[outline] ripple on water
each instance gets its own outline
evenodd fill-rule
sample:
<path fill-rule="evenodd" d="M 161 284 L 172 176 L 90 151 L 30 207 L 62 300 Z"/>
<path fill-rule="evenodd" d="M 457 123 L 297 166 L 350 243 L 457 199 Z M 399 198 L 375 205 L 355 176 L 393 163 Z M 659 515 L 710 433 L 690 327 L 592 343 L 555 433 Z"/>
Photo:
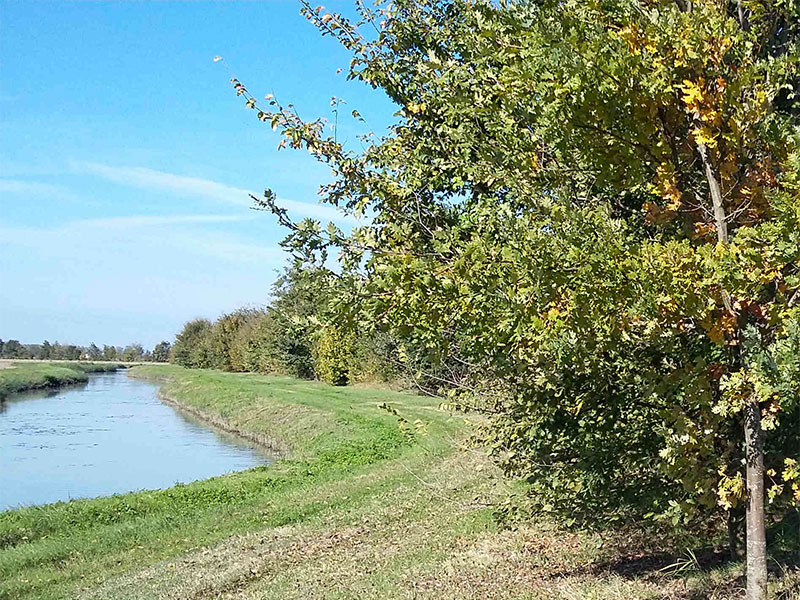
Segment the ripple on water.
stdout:
<path fill-rule="evenodd" d="M 39 504 L 82 497 L 91 497 L 144 489 L 157 489 L 269 463 L 273 460 L 264 450 L 228 434 L 211 430 L 195 418 L 179 412 L 158 400 L 156 385 L 128 378 L 123 372 L 93 376 L 86 386 L 45 393 L 22 394 L 8 399 L 0 413 L 0 510 L 22 505 Z"/>

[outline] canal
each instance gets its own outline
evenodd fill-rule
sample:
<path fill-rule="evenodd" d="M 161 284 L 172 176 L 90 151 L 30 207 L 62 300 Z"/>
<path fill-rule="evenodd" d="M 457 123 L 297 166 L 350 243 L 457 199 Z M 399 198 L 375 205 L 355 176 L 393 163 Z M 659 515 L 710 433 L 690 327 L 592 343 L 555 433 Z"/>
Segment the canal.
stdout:
<path fill-rule="evenodd" d="M 229 434 L 210 428 L 202 422 L 158 400 L 158 385 L 127 377 L 124 371 L 93 375 L 87 384 L 43 392 L 30 392 L 11 396 L 0 403 L 0 511 L 25 505 L 45 504 L 61 500 L 102 496 L 145 489 L 158 489 L 270 463 L 273 459 L 265 450 Z"/>

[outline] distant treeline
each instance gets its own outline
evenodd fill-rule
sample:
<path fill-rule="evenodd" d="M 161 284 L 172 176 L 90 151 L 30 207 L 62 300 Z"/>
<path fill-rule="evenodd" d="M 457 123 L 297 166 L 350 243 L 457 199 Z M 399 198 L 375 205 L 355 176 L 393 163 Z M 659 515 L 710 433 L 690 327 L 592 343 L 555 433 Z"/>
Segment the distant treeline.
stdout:
<path fill-rule="evenodd" d="M 145 350 L 141 344 L 131 344 L 124 347 L 105 345 L 101 348 L 93 343 L 88 346 L 80 346 L 71 344 L 51 343 L 46 340 L 40 344 L 24 344 L 14 339 L 6 341 L 0 340 L 0 358 L 13 359 L 70 360 L 146 362 L 166 362 L 169 357 L 171 345 L 168 341 L 159 342 L 152 350 Z"/>
<path fill-rule="evenodd" d="M 196 319 L 188 322 L 177 336 L 170 353 L 170 362 L 193 368 L 216 368 L 229 371 L 290 375 L 308 379 L 318 379 L 336 385 L 343 385 L 354 382 L 398 380 L 405 371 L 405 365 L 398 359 L 402 352 L 390 337 L 380 332 L 361 330 L 357 323 L 331 319 L 330 306 L 333 296 L 331 282 L 323 272 L 288 269 L 273 286 L 272 300 L 266 307 L 240 309 L 220 317 L 213 323 L 205 319 Z"/>

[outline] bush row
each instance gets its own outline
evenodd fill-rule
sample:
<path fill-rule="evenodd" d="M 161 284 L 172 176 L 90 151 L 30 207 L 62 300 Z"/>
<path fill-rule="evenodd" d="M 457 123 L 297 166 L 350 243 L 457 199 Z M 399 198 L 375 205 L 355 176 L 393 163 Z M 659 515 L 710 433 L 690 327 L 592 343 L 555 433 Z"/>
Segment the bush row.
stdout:
<path fill-rule="evenodd" d="M 170 353 L 170 362 L 193 368 L 215 368 L 228 371 L 288 375 L 308 379 L 319 379 L 336 386 L 361 381 L 389 381 L 397 378 L 399 374 L 396 348 L 387 335 L 377 332 L 364 332 L 351 325 L 337 324 L 327 314 L 330 289 L 324 280 L 306 272 L 290 270 L 273 286 L 273 299 L 265 308 L 245 308 L 223 315 L 213 322 L 200 318 L 188 322 L 177 336 Z"/>

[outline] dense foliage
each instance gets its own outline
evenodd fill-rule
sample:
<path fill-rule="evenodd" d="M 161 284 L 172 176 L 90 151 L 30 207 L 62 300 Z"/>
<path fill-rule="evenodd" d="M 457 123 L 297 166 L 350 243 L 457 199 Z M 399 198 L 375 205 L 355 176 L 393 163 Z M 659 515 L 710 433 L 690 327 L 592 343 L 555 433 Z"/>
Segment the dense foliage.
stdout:
<path fill-rule="evenodd" d="M 210 353 L 209 347 L 211 324 L 207 319 L 195 319 L 185 324 L 181 332 L 177 335 L 170 352 L 170 361 L 185 366 L 200 368 L 206 368 L 212 366 L 213 362 Z"/>
<path fill-rule="evenodd" d="M 273 284 L 271 302 L 263 309 L 242 309 L 220 316 L 214 323 L 201 319 L 189 321 L 178 335 L 170 356 L 170 361 L 183 366 L 198 368 L 216 368 L 229 371 L 292 375 L 304 379 L 319 379 L 335 385 L 364 380 L 385 381 L 396 377 L 396 348 L 376 332 L 360 334 L 352 325 L 334 323 L 332 308 L 340 295 L 337 279 L 324 270 L 290 268 Z"/>

